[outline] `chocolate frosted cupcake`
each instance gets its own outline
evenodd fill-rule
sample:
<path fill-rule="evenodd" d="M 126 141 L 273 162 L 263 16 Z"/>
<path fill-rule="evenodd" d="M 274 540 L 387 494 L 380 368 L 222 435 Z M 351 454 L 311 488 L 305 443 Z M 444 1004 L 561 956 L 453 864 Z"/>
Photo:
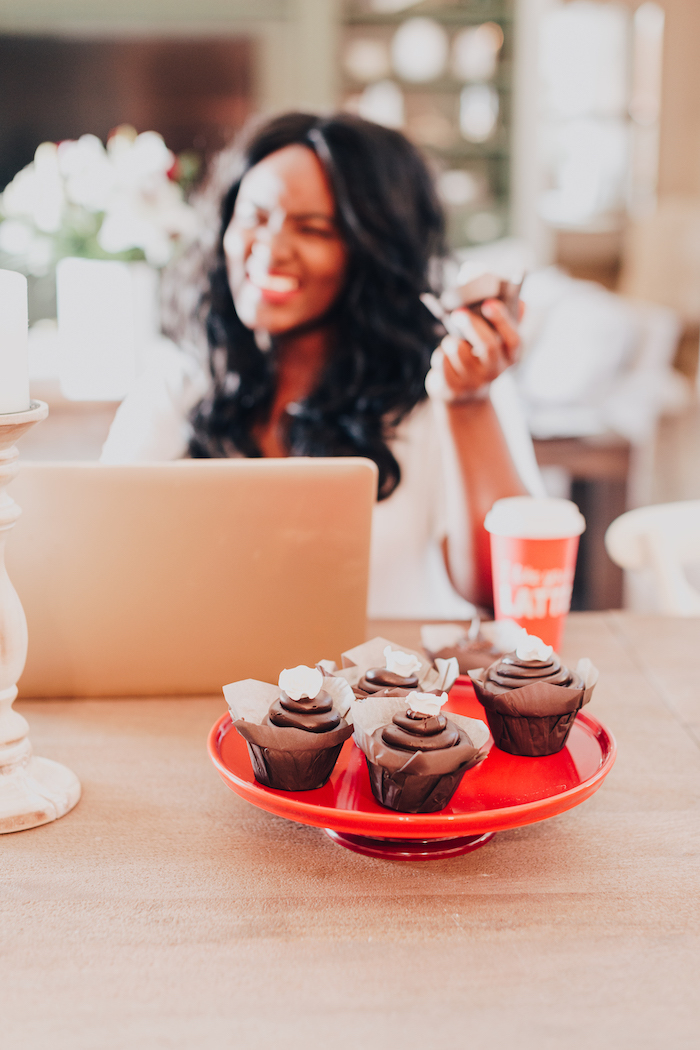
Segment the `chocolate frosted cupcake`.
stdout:
<path fill-rule="evenodd" d="M 363 674 L 354 690 L 356 697 L 360 698 L 370 695 L 406 695 L 419 687 L 419 673 L 421 669 L 421 662 L 415 655 L 392 649 L 389 644 L 384 648 L 385 666 L 370 668 Z"/>
<path fill-rule="evenodd" d="M 437 660 L 433 666 L 419 651 L 401 649 L 394 643 L 382 637 L 376 637 L 342 653 L 342 669 L 327 668 L 330 672 L 344 678 L 352 689 L 356 700 L 377 699 L 388 697 L 405 697 L 410 692 L 437 693 L 448 692 L 458 677 L 459 671 L 456 660 Z"/>
<path fill-rule="evenodd" d="M 278 694 L 261 718 L 255 710 L 252 717 L 240 717 L 254 691 L 244 682 L 225 687 L 224 692 L 235 717 L 234 724 L 237 730 L 246 740 L 256 780 L 268 787 L 290 791 L 313 790 L 322 786 L 330 777 L 344 742 L 352 734 L 352 726 L 347 717 L 353 693 L 344 679 L 324 676 L 321 669 L 302 666 L 280 673 Z M 250 683 L 268 689 L 264 683 Z M 265 695 L 258 690 L 256 699 Z"/>
<path fill-rule="evenodd" d="M 487 668 L 470 673 L 478 697 L 483 705 L 495 744 L 502 750 L 515 755 L 538 757 L 556 753 L 563 748 L 578 710 L 589 701 L 597 678 L 597 671 L 588 660 L 580 660 L 575 672 L 564 667 L 550 646 L 546 646 L 540 639 L 525 635 L 515 651 L 494 662 Z"/>
<path fill-rule="evenodd" d="M 357 704 L 355 708 L 355 739 L 365 754 L 373 795 L 381 805 L 400 812 L 425 813 L 440 811 L 449 803 L 466 770 L 477 763 L 483 756 L 480 749 L 488 736 L 483 723 L 454 716 L 448 719 L 439 710 L 447 700 L 447 694 L 437 695 L 412 692 L 405 697 L 375 699 L 369 704 Z M 385 724 L 373 728 L 372 715 L 382 718 Z"/>

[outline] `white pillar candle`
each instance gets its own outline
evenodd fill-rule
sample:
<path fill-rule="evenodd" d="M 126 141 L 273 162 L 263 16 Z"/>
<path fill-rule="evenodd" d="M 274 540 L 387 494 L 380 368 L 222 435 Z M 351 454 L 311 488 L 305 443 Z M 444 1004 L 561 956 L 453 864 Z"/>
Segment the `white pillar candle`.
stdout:
<path fill-rule="evenodd" d="M 30 403 L 28 367 L 28 310 L 26 277 L 17 272 L 0 269 L 0 414 L 28 411 Z"/>

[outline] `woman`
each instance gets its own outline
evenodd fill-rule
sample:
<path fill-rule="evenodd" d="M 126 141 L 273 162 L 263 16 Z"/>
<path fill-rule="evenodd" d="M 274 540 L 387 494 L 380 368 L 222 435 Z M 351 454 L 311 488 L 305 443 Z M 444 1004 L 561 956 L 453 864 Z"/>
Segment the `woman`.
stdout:
<path fill-rule="evenodd" d="M 443 252 L 443 219 L 427 169 L 416 149 L 400 134 L 349 115 L 325 117 L 293 113 L 273 119 L 258 130 L 245 148 L 243 170 L 223 198 L 220 232 L 206 300 L 211 377 L 206 383 L 194 360 L 172 349 L 150 370 L 120 408 L 103 453 L 103 461 L 214 456 L 361 455 L 375 460 L 379 470 L 378 502 L 373 520 L 370 614 L 434 617 L 468 615 L 465 599 L 490 603 L 490 563 L 482 520 L 495 499 L 525 492 L 489 394 L 490 385 L 515 359 L 520 340 L 500 302 L 492 299 L 472 321 L 487 350 L 479 359 L 468 343 L 445 337 L 439 347 L 439 328 L 419 297 L 430 289 L 429 266 Z M 522 427 L 514 444 L 533 487 L 539 484 L 529 441 Z"/>

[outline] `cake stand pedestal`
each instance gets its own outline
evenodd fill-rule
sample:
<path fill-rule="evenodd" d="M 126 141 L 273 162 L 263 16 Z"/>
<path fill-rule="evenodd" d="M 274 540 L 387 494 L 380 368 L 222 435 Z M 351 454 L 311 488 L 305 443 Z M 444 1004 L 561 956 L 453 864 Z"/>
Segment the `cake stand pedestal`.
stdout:
<path fill-rule="evenodd" d="M 73 772 L 57 762 L 33 756 L 28 734 L 29 728 L 27 721 L 11 708 L 18 692 L 16 684 L 24 668 L 28 646 L 27 623 L 20 600 L 8 576 L 5 566 L 4 553 L 7 535 L 22 511 L 4 489 L 17 476 L 19 455 L 15 442 L 25 432 L 48 415 L 48 405 L 39 401 L 32 401 L 26 412 L 0 414 L 0 833 L 24 830 L 53 821 L 73 808 L 79 799 L 81 791 L 79 780 Z"/>
<path fill-rule="evenodd" d="M 326 827 L 325 833 L 334 842 L 352 851 L 368 856 L 391 860 L 441 860 L 462 855 L 486 845 L 494 837 L 495 832 L 432 840 L 385 839 L 339 832 Z"/>

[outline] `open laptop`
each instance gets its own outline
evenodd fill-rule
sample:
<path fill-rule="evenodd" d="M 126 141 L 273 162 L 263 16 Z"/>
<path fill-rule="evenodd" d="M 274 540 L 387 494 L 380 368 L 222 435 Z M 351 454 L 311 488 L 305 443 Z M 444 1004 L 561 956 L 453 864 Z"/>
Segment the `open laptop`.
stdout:
<path fill-rule="evenodd" d="M 26 612 L 29 634 L 28 660 L 19 684 L 20 696 L 37 697 L 215 694 L 227 682 L 250 676 L 275 683 L 282 668 L 339 657 L 341 651 L 364 641 L 371 520 L 377 481 L 375 464 L 365 459 L 346 458 L 289 460 L 207 460 L 121 466 L 92 463 L 24 463 L 9 490 L 23 512 L 7 541 L 6 566 Z"/>

